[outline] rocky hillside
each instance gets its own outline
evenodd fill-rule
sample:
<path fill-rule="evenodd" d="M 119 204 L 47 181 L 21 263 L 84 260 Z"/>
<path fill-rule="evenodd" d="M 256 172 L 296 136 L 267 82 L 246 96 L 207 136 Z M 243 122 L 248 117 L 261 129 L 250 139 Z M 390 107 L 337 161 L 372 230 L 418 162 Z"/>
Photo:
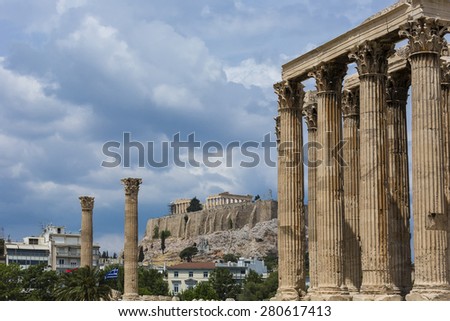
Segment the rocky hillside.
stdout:
<path fill-rule="evenodd" d="M 212 209 L 180 215 L 171 215 L 160 218 L 148 220 L 146 234 L 141 243 L 144 249 L 145 257 L 145 262 L 158 265 L 165 263 L 171 265 L 178 263 L 180 251 L 187 247 L 196 245 L 200 252 L 193 260 L 198 261 L 206 261 L 220 258 L 225 254 L 230 253 L 247 257 L 262 257 L 268 254 L 277 252 L 277 201 L 258 201 L 254 203 L 232 204 Z M 155 226 L 159 231 L 168 230 L 172 233 L 166 241 L 166 253 L 162 255 L 160 239 L 153 239 Z"/>

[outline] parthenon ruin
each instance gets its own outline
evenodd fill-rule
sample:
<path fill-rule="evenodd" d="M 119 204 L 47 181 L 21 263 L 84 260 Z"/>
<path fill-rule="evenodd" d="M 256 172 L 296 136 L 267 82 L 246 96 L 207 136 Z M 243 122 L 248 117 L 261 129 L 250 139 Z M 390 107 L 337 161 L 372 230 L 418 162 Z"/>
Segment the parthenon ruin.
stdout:
<path fill-rule="evenodd" d="M 368 19 L 354 29 L 287 63 L 282 68 L 282 81 L 274 85 L 279 104 L 276 130 L 278 138 L 278 209 L 279 285 L 276 300 L 450 300 L 450 221 L 447 216 L 450 206 L 450 114 L 448 108 L 450 89 L 450 63 L 448 47 L 444 37 L 450 30 L 450 4 L 448 0 L 402 0 Z M 407 97 L 411 90 L 412 138 L 412 177 L 409 177 L 407 119 Z M 305 243 L 304 185 L 303 163 L 308 165 L 308 250 Z M 306 163 L 303 158 L 302 116 L 308 129 L 308 156 Z M 306 288 L 306 274 L 304 256 L 306 250 L 310 251 L 309 288 Z M 315 79 L 317 92 L 305 92 L 303 82 L 310 78 Z M 356 63 L 357 75 L 346 75 L 350 63 Z M 401 41 L 406 41 L 406 47 L 398 49 Z M 410 232 L 413 236 L 413 252 L 410 245 Z M 414 262 L 414 279 L 412 279 L 412 258 Z M 411 214 L 414 228 L 410 231 Z"/>

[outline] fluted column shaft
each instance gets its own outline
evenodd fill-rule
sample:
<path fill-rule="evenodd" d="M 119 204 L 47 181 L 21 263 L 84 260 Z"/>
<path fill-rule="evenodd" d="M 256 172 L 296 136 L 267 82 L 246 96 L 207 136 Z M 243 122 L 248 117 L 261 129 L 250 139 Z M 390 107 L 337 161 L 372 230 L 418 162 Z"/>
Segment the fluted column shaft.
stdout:
<path fill-rule="evenodd" d="M 344 247 L 344 282 L 350 293 L 358 292 L 361 285 L 361 260 L 359 239 L 360 235 L 359 226 L 359 130 L 359 90 L 352 91 L 344 91 L 342 111 L 343 115 L 343 140 L 345 144 L 343 147 L 343 158 L 345 163 L 344 170 L 344 224 L 343 231 Z"/>
<path fill-rule="evenodd" d="M 444 160 L 444 191 L 445 199 L 446 213 L 450 213 L 450 104 L 450 62 L 445 62 L 442 67 L 442 102 L 443 124 Z M 447 255 L 447 277 L 450 278 L 450 219 L 448 218 Z"/>
<path fill-rule="evenodd" d="M 308 128 L 308 160 L 307 164 L 308 168 L 308 241 L 309 267 L 309 273 L 310 285 L 308 289 L 308 293 L 314 292 L 318 284 L 318 272 L 317 237 L 316 212 L 316 205 L 317 199 L 316 195 L 317 173 L 317 147 L 317 94 L 314 92 L 307 92 L 303 109 L 303 113 L 306 124 Z"/>
<path fill-rule="evenodd" d="M 409 175 L 407 125 L 406 110 L 408 91 L 410 84 L 410 70 L 406 70 L 394 73 L 389 76 L 387 88 L 386 117 L 386 122 L 388 153 L 388 182 L 389 188 L 388 199 L 390 227 L 389 233 L 391 234 L 389 246 L 391 272 L 392 280 L 395 286 L 399 287 L 404 295 L 410 291 L 412 286 L 411 273 L 410 221 Z"/>
<path fill-rule="evenodd" d="M 129 296 L 130 297 L 138 295 L 138 198 L 139 186 L 143 181 L 139 178 L 126 178 L 122 180 L 125 191 L 125 230 L 124 259 L 124 297 Z"/>
<path fill-rule="evenodd" d="M 277 293 L 278 298 L 284 300 L 296 300 L 302 295 L 305 289 L 304 250 L 304 232 L 302 228 L 304 218 L 303 197 L 304 199 L 303 182 L 302 131 L 301 108 L 304 94 L 303 87 L 300 83 L 281 82 L 275 85 L 275 90 L 279 97 L 280 137 L 278 164 L 279 168 L 278 195 L 278 228 L 279 272 L 279 287 Z"/>
<path fill-rule="evenodd" d="M 444 156 L 441 95 L 440 62 L 440 56 L 443 40 L 443 29 L 435 19 L 422 18 L 411 22 L 403 28 L 402 34 L 409 38 L 411 74 L 412 100 L 412 156 L 414 239 L 415 263 L 415 279 L 413 289 L 407 299 L 417 299 L 417 295 L 425 299 L 431 298 L 430 294 L 435 292 L 437 296 L 443 294 L 448 296 L 450 288 L 447 265 L 448 227 L 448 214 L 445 210 L 444 179 Z"/>
<path fill-rule="evenodd" d="M 87 266 L 92 267 L 93 265 L 93 217 L 94 197 L 84 196 L 80 196 L 79 198 L 82 210 L 81 229 L 81 255 L 80 266 L 83 267 Z"/>
<path fill-rule="evenodd" d="M 343 78 L 347 69 L 345 64 L 332 63 L 319 66 L 310 74 L 316 78 L 317 96 L 317 140 L 321 147 L 317 154 L 322 163 L 317 170 L 317 195 L 316 212 L 317 239 L 319 268 L 317 289 L 315 292 L 321 295 L 331 295 L 340 294 L 343 280 L 343 189 L 341 158 L 339 147 L 342 137 L 341 114 L 341 92 Z"/>
<path fill-rule="evenodd" d="M 399 289 L 395 289 L 391 281 L 389 259 L 389 224 L 387 200 L 387 165 L 386 161 L 387 151 L 385 124 L 386 81 L 387 77 L 388 56 L 393 52 L 393 45 L 367 41 L 357 48 L 356 52 L 350 56 L 356 60 L 360 77 L 360 194 L 359 198 L 362 270 L 363 277 L 360 292 L 365 295 L 373 295 L 400 294 Z"/>

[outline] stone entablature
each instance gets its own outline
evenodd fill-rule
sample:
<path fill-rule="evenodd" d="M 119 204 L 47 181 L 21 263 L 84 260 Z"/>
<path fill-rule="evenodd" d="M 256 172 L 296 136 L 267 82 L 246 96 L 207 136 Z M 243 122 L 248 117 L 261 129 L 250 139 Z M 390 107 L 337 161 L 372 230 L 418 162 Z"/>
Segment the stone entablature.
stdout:
<path fill-rule="evenodd" d="M 450 31 L 450 7 L 447 0 L 412 0 L 401 1 L 373 16 L 352 30 L 311 51 L 283 65 L 282 82 L 274 85 L 279 105 L 277 121 L 278 144 L 279 258 L 279 287 L 276 299 L 345 300 L 423 300 L 450 300 L 450 229 L 447 210 L 450 205 L 450 167 L 449 163 L 450 119 L 446 65 L 448 50 L 443 36 Z M 295 166 L 296 144 L 302 141 L 302 133 L 297 111 L 302 109 L 308 129 L 308 143 L 313 143 L 308 150 L 308 160 L 318 160 L 308 170 L 308 189 L 312 196 L 308 218 L 311 287 L 305 296 L 303 255 L 305 234 L 303 213 L 297 211 L 303 199 L 304 174 Z M 408 148 L 406 106 L 409 88 L 412 96 L 412 196 L 414 213 L 410 207 Z M 412 214 L 414 224 L 415 280 L 413 285 L 411 277 L 410 218 Z M 317 93 L 304 93 L 302 81 L 315 77 Z M 347 64 L 355 62 L 358 74 L 346 77 Z M 395 44 L 406 38 L 408 45 L 395 51 Z M 316 96 L 316 102 L 311 103 L 311 96 Z M 292 149 L 281 148 L 288 144 Z"/>

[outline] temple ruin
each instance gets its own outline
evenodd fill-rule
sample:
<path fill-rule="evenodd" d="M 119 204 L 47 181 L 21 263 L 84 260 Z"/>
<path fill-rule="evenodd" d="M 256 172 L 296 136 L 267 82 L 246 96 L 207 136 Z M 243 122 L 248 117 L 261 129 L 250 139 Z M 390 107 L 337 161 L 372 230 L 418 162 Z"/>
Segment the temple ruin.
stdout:
<path fill-rule="evenodd" d="M 450 221 L 447 216 L 450 206 L 450 116 L 448 103 L 450 98 L 450 63 L 448 47 L 444 37 L 450 30 L 450 4 L 448 0 L 402 0 L 368 19 L 354 29 L 283 65 L 281 82 L 274 85 L 279 104 L 276 128 L 278 139 L 278 204 L 279 287 L 275 300 L 450 300 Z M 409 177 L 407 123 L 407 97 L 411 90 L 412 138 L 412 177 Z M 304 184 L 303 162 L 308 166 L 308 246 L 305 241 Z M 303 159 L 303 117 L 307 127 L 308 153 L 307 162 Z M 302 82 L 315 78 L 317 92 L 305 92 Z M 309 285 L 307 289 L 304 255 L 309 250 Z M 410 232 L 414 237 L 414 281 L 412 275 Z M 350 63 L 356 63 L 357 75 L 348 75 L 347 70 Z M 406 42 L 406 47 L 398 49 L 401 41 Z M 410 216 L 415 229 L 410 231 Z"/>

